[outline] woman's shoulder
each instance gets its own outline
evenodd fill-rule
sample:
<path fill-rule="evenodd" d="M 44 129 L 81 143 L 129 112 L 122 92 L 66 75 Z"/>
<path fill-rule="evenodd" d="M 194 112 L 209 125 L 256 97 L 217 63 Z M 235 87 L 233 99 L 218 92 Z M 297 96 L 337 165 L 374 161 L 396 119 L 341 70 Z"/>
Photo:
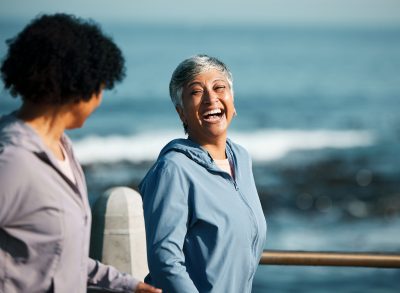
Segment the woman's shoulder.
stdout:
<path fill-rule="evenodd" d="M 193 168 L 193 162 L 189 157 L 190 149 L 187 148 L 188 143 L 190 146 L 190 141 L 183 139 L 176 139 L 169 142 L 161 151 L 156 161 L 151 167 L 143 180 L 144 181 L 148 180 L 151 178 L 158 178 L 163 177 L 167 178 L 169 176 L 175 177 L 179 174 L 183 175 L 184 174 L 190 173 L 191 168 Z"/>
<path fill-rule="evenodd" d="M 145 189 L 149 187 L 154 185 L 155 183 L 160 184 L 160 182 L 169 182 L 170 186 L 174 184 L 172 183 L 182 177 L 185 172 L 183 171 L 184 169 L 182 162 L 181 153 L 169 152 L 164 155 L 159 157 L 156 161 L 150 168 L 140 183 L 139 188 L 143 194 Z"/>
<path fill-rule="evenodd" d="M 185 167 L 187 163 L 187 157 L 182 153 L 174 151 L 170 151 L 158 157 L 158 158 L 151 169 L 153 170 L 157 170 L 159 172 L 176 172 L 185 169 Z"/>
<path fill-rule="evenodd" d="M 24 186 L 37 176 L 38 172 L 37 164 L 32 163 L 35 159 L 34 157 L 35 155 L 23 148 L 13 145 L 8 145 L 2 146 L 0 142 L 0 185 L 4 190 L 7 186 L 7 190 L 22 189 L 21 186 Z"/>
<path fill-rule="evenodd" d="M 2 144 L 0 141 L 0 164 L 2 168 L 7 168 L 11 169 L 11 167 L 15 167 L 18 169 L 26 166 L 29 167 L 29 163 L 34 155 L 33 153 L 26 149 L 17 145 L 9 144 Z"/>

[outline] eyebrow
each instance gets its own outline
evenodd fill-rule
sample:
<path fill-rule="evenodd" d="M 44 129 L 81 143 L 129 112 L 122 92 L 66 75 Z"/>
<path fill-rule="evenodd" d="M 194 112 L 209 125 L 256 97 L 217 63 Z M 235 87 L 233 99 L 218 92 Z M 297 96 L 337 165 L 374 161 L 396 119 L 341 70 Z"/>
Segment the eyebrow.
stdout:
<path fill-rule="evenodd" d="M 196 81 L 194 81 L 190 82 L 187 86 L 188 87 L 190 87 L 194 85 L 204 85 L 200 82 Z M 218 81 L 221 81 L 229 84 L 229 82 L 224 79 L 220 78 L 218 78 L 212 81 L 214 83 Z"/>
<path fill-rule="evenodd" d="M 195 82 L 191 82 L 186 86 L 189 87 L 190 87 L 194 85 L 202 85 L 202 83 L 201 82 L 193 81 Z"/>

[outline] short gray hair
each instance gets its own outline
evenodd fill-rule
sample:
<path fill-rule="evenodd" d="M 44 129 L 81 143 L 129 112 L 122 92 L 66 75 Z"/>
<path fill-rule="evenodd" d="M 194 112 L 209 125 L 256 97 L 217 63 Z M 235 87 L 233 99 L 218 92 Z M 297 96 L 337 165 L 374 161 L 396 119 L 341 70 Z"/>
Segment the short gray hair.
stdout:
<path fill-rule="evenodd" d="M 194 79 L 198 74 L 214 69 L 218 70 L 225 75 L 228 81 L 232 95 L 233 93 L 233 80 L 232 75 L 230 71 L 226 65 L 221 61 L 216 58 L 205 55 L 195 55 L 181 62 L 177 67 L 173 73 L 170 81 L 169 88 L 170 96 L 172 101 L 175 106 L 182 106 L 182 94 L 184 85 L 188 82 Z"/>

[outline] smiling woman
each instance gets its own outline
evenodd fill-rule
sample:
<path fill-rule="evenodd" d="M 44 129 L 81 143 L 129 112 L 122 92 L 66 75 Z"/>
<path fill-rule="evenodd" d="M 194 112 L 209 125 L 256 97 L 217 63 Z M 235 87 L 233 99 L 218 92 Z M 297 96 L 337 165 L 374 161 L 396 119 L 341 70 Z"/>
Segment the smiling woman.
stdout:
<path fill-rule="evenodd" d="M 188 135 L 188 139 L 176 139 L 167 144 L 162 150 L 157 161 L 140 184 L 140 189 L 143 199 L 146 232 L 149 273 L 146 280 L 169 293 L 222 292 L 241 293 L 251 292 L 253 278 L 263 249 L 266 233 L 266 225 L 253 177 L 251 161 L 247 151 L 227 138 L 227 131 L 235 112 L 233 100 L 232 76 L 225 64 L 215 58 L 204 55 L 197 55 L 182 62 L 173 73 L 170 84 L 170 95 Z"/>

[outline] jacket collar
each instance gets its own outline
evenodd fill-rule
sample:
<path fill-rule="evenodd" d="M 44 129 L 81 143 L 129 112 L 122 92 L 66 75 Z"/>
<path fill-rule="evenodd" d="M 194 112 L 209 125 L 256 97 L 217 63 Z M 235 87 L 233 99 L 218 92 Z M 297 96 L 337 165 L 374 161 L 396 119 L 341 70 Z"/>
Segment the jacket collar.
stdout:
<path fill-rule="evenodd" d="M 174 139 L 167 144 L 161 151 L 158 158 L 161 158 L 169 152 L 173 151 L 182 153 L 195 162 L 207 169 L 215 171 L 221 171 L 216 165 L 207 150 L 195 142 L 189 139 Z M 226 153 L 228 160 L 236 165 L 234 154 L 232 148 L 232 142 L 227 138 L 226 145 Z"/>

